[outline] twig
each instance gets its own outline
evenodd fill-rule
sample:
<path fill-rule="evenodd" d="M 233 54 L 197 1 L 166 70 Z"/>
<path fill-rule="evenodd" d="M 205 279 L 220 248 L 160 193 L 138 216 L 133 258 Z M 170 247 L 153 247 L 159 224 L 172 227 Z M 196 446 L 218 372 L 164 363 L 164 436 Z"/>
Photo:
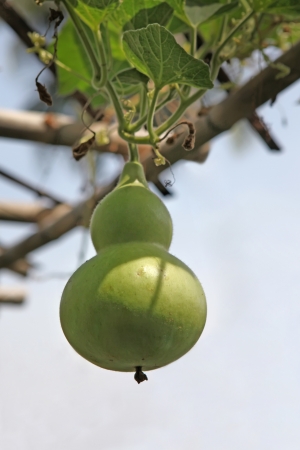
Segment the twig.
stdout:
<path fill-rule="evenodd" d="M 277 71 L 270 67 L 266 68 L 237 91 L 229 95 L 225 100 L 211 108 L 208 115 L 199 118 L 195 124 L 197 149 L 217 135 L 229 129 L 240 119 L 250 117 L 258 107 L 300 78 L 300 42 L 299 42 L 277 60 L 291 68 L 290 74 L 279 80 L 275 79 Z M 95 204 L 94 195 L 86 201 L 82 202 L 49 226 L 29 237 L 7 250 L 0 258 L 0 268 L 6 267 L 30 252 L 58 238 L 78 225 L 82 223 L 83 218 L 87 216 L 87 210 L 91 212 Z M 187 152 L 181 147 L 182 139 L 178 139 L 173 145 L 166 145 L 162 147 L 162 151 L 172 165 L 186 155 L 190 155 L 191 160 L 197 151 Z M 143 163 L 148 181 L 156 180 L 159 174 L 165 167 L 155 167 L 151 155 L 143 161 Z M 97 191 L 96 200 L 98 201 L 113 189 L 117 180 Z"/>
<path fill-rule="evenodd" d="M 18 304 L 22 303 L 25 299 L 27 292 L 24 288 L 18 287 L 0 287 L 0 303 L 14 303 Z"/>
<path fill-rule="evenodd" d="M 31 203 L 11 201 L 0 201 L 0 220 L 9 221 L 30 223 L 34 223 L 38 222 L 43 219 L 52 212 L 52 209 L 46 208 L 40 203 Z"/>
<path fill-rule="evenodd" d="M 36 193 L 39 197 L 44 197 L 48 198 L 54 202 L 55 204 L 59 204 L 64 203 L 64 201 L 43 190 L 38 188 L 30 183 L 15 176 L 5 170 L 0 168 L 0 176 L 2 176 L 26 188 L 31 191 Z"/>
<path fill-rule="evenodd" d="M 28 38 L 28 33 L 32 33 L 36 31 L 32 28 L 22 16 L 5 0 L 0 0 L 0 17 L 13 29 L 20 39 L 25 45 L 28 48 L 32 47 L 32 43 L 29 37 Z M 83 106 L 87 101 L 88 99 L 85 94 L 77 90 L 69 97 L 73 98 L 77 101 Z M 91 117 L 95 117 L 99 112 L 99 110 L 94 109 L 90 104 L 87 108 L 88 113 Z M 48 68 L 52 73 L 56 78 L 57 72 L 55 62 Z M 39 59 L 38 53 L 33 53 L 35 57 Z"/>

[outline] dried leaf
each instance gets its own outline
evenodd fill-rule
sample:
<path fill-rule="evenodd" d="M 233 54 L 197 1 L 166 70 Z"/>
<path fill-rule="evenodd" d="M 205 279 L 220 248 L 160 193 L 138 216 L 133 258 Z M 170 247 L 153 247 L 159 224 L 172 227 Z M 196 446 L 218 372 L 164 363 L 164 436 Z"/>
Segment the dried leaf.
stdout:
<path fill-rule="evenodd" d="M 73 155 L 76 161 L 78 161 L 86 155 L 88 151 L 94 143 L 95 141 L 95 136 L 94 134 L 91 138 L 84 142 L 73 148 Z"/>
<path fill-rule="evenodd" d="M 50 94 L 48 92 L 44 84 L 43 86 L 40 82 L 36 81 L 36 86 L 39 94 L 40 100 L 47 104 L 49 106 L 53 105 L 52 104 L 52 98 Z"/>

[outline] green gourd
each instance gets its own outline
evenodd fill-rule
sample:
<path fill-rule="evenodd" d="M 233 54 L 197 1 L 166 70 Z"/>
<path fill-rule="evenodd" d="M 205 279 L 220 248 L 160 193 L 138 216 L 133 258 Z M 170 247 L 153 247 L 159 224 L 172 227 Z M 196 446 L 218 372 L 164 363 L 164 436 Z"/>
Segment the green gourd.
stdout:
<path fill-rule="evenodd" d="M 89 361 L 105 369 L 128 372 L 135 372 L 135 378 L 138 383 L 148 378 L 141 370 L 152 370 L 166 365 L 178 359 L 193 347 L 202 333 L 206 319 L 206 301 L 202 286 L 193 272 L 182 262 L 167 251 L 172 238 L 172 223 L 169 213 L 159 198 L 149 190 L 140 163 L 132 162 L 126 164 L 117 187 L 96 208 L 91 221 L 91 236 L 98 254 L 78 268 L 68 282 L 63 292 L 60 309 L 60 318 L 63 331 L 68 341 L 79 354 Z"/>

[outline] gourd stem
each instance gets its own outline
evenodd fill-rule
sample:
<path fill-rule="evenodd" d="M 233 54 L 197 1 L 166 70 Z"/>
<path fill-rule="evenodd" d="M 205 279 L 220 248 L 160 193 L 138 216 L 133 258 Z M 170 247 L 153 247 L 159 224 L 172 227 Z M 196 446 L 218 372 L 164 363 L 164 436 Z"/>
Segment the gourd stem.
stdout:
<path fill-rule="evenodd" d="M 137 145 L 133 143 L 128 143 L 130 159 L 130 162 L 139 162 L 139 155 Z"/>

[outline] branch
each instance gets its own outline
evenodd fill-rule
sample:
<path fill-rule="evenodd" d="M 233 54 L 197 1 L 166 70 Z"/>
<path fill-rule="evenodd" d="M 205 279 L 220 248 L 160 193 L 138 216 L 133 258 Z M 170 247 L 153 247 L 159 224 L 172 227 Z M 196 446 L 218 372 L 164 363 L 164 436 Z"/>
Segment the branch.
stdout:
<path fill-rule="evenodd" d="M 263 122 L 263 120 L 258 116 L 255 111 L 252 116 L 248 118 L 249 123 L 250 123 L 255 131 L 259 134 L 266 144 L 271 150 L 280 151 L 281 149 L 271 135 L 269 131 Z M 220 83 L 225 83 L 231 81 L 228 75 L 224 69 L 220 66 L 217 78 Z M 201 36 L 197 32 L 197 48 L 201 48 L 204 44 L 204 41 Z M 204 60 L 209 64 L 213 56 L 211 52 L 208 52 L 205 56 Z M 187 40 L 191 39 L 189 33 L 184 33 Z M 230 93 L 231 89 L 226 89 L 227 93 Z"/>
<path fill-rule="evenodd" d="M 0 220 L 9 221 L 33 223 L 39 222 L 51 213 L 52 209 L 45 207 L 39 203 L 31 203 L 4 201 L 0 201 Z"/>
<path fill-rule="evenodd" d="M 26 255 L 28 253 L 58 238 L 67 232 L 79 225 L 88 225 L 91 214 L 95 206 L 96 202 L 98 202 L 114 188 L 117 182 L 117 179 L 107 186 L 99 189 L 94 196 L 90 197 L 88 200 L 81 202 L 76 206 L 49 225 L 44 227 L 43 229 L 23 240 L 18 244 L 8 249 L 4 254 L 0 255 L 0 268 L 6 267 L 10 265 L 15 261 Z"/>
<path fill-rule="evenodd" d="M 248 120 L 254 130 L 258 133 L 270 150 L 279 151 L 281 150 L 280 146 L 276 142 L 274 138 L 271 135 L 268 129 L 262 119 L 258 115 L 255 110 L 248 119 Z M 231 81 L 229 77 L 225 71 L 221 67 L 218 76 L 218 80 L 222 83 L 230 82 Z M 230 89 L 228 89 L 227 92 L 230 93 Z"/>
<path fill-rule="evenodd" d="M 32 43 L 28 36 L 29 31 L 31 33 L 35 31 L 17 11 L 5 0 L 0 0 L 0 16 L 14 31 L 25 45 L 28 48 L 32 47 Z M 77 90 L 70 96 L 79 102 L 83 108 L 86 104 L 88 100 L 85 94 Z M 95 109 L 89 104 L 86 108 L 86 110 L 91 117 L 96 118 L 99 113 L 99 109 Z M 56 66 L 54 62 L 48 69 L 52 72 L 56 78 Z M 39 55 L 35 53 L 31 53 L 31 55 L 35 55 L 35 57 L 39 59 Z"/>
<path fill-rule="evenodd" d="M 2 176 L 34 192 L 40 197 L 44 197 L 48 198 L 54 202 L 55 204 L 59 204 L 64 202 L 60 199 L 59 199 L 51 194 L 34 186 L 30 183 L 14 176 L 6 171 L 0 168 L 0 176 Z"/>
<path fill-rule="evenodd" d="M 31 33 L 34 31 L 26 21 L 6 0 L 0 0 L 0 16 L 13 30 L 17 34 L 20 39 L 28 48 L 32 47 L 32 43 L 27 33 Z M 53 63 L 49 68 L 56 77 L 56 69 Z M 38 59 L 40 58 L 35 54 Z"/>
<path fill-rule="evenodd" d="M 43 229 L 23 240 L 10 248 L 2 255 L 0 255 L 0 268 L 6 267 L 24 256 L 28 253 L 60 237 L 77 226 L 80 225 L 88 226 L 92 212 L 96 204 L 103 198 L 117 185 L 118 177 L 108 185 L 98 189 L 94 195 L 66 212 L 62 212 L 57 218 L 53 218 L 52 214 L 46 217 Z M 199 162 L 203 162 L 207 157 L 210 145 L 206 145 L 194 152 L 184 152 L 184 156 L 192 160 L 193 158 Z M 156 180 L 152 173 L 157 168 L 153 163 L 152 157 L 150 159 L 152 163 L 148 168 L 148 172 L 146 172 L 146 177 Z M 67 205 L 58 205 L 55 209 L 61 208 Z"/>
<path fill-rule="evenodd" d="M 300 41 L 276 61 L 289 66 L 291 70 L 290 75 L 276 81 L 277 70 L 270 67 L 265 69 L 237 91 L 231 94 L 221 103 L 211 108 L 209 114 L 198 119 L 196 123 L 196 139 L 197 145 L 196 150 L 187 153 L 181 146 L 183 138 L 177 140 L 171 145 L 165 144 L 162 148 L 163 154 L 172 164 L 188 155 L 192 159 L 194 155 L 200 152 L 199 147 L 230 128 L 240 119 L 250 117 L 255 109 L 278 94 L 300 77 Z M 96 201 L 98 201 L 113 189 L 116 184 L 116 180 L 109 185 L 97 191 L 96 196 L 82 202 L 49 226 L 24 240 L 6 251 L 0 258 L 0 268 L 6 267 L 30 252 L 58 238 L 78 225 L 83 223 L 87 224 Z M 159 173 L 167 168 L 162 166 L 156 167 L 153 163 L 152 157 L 147 157 L 143 162 L 148 181 L 156 180 Z"/>
<path fill-rule="evenodd" d="M 273 98 L 289 86 L 300 78 L 300 41 L 274 62 L 276 63 L 283 63 L 291 69 L 290 74 L 285 77 L 280 79 L 275 79 L 278 72 L 275 68 L 268 67 L 254 77 L 243 86 L 228 96 L 225 100 L 211 108 L 208 114 L 201 117 L 195 122 L 196 134 L 196 147 L 201 146 L 215 137 L 228 130 L 241 119 L 251 118 L 257 108 Z M 182 158 L 185 152 L 181 145 L 184 139 L 183 134 L 174 144 L 168 147 L 165 145 L 162 150 L 163 154 L 172 164 Z M 150 181 L 156 180 L 159 173 L 165 170 L 166 166 L 160 166 L 151 171 Z M 148 158 L 144 163 L 145 170 L 149 173 L 149 169 L 153 164 L 152 158 Z"/>
<path fill-rule="evenodd" d="M 11 265 L 7 266 L 7 269 L 12 271 L 22 276 L 26 277 L 30 268 L 32 267 L 28 262 L 26 259 L 19 259 L 12 263 Z M 6 251 L 6 249 L 2 246 L 0 246 L 0 255 Z"/>
<path fill-rule="evenodd" d="M 27 292 L 26 290 L 20 287 L 8 287 L 10 288 L 1 287 L 0 290 L 0 303 L 22 303 L 25 299 Z"/>
<path fill-rule="evenodd" d="M 0 110 L 0 136 L 8 138 L 27 140 L 55 145 L 66 146 L 71 147 L 82 135 L 86 129 L 82 123 L 69 116 L 62 114 L 45 113 L 28 111 Z M 116 130 L 109 134 L 110 143 L 105 145 L 99 145 L 95 144 L 93 148 L 101 152 L 109 152 L 118 153 L 124 155 L 128 155 L 128 150 L 126 142 L 119 137 Z M 90 128 L 97 132 L 106 128 L 101 122 L 95 122 Z"/>

